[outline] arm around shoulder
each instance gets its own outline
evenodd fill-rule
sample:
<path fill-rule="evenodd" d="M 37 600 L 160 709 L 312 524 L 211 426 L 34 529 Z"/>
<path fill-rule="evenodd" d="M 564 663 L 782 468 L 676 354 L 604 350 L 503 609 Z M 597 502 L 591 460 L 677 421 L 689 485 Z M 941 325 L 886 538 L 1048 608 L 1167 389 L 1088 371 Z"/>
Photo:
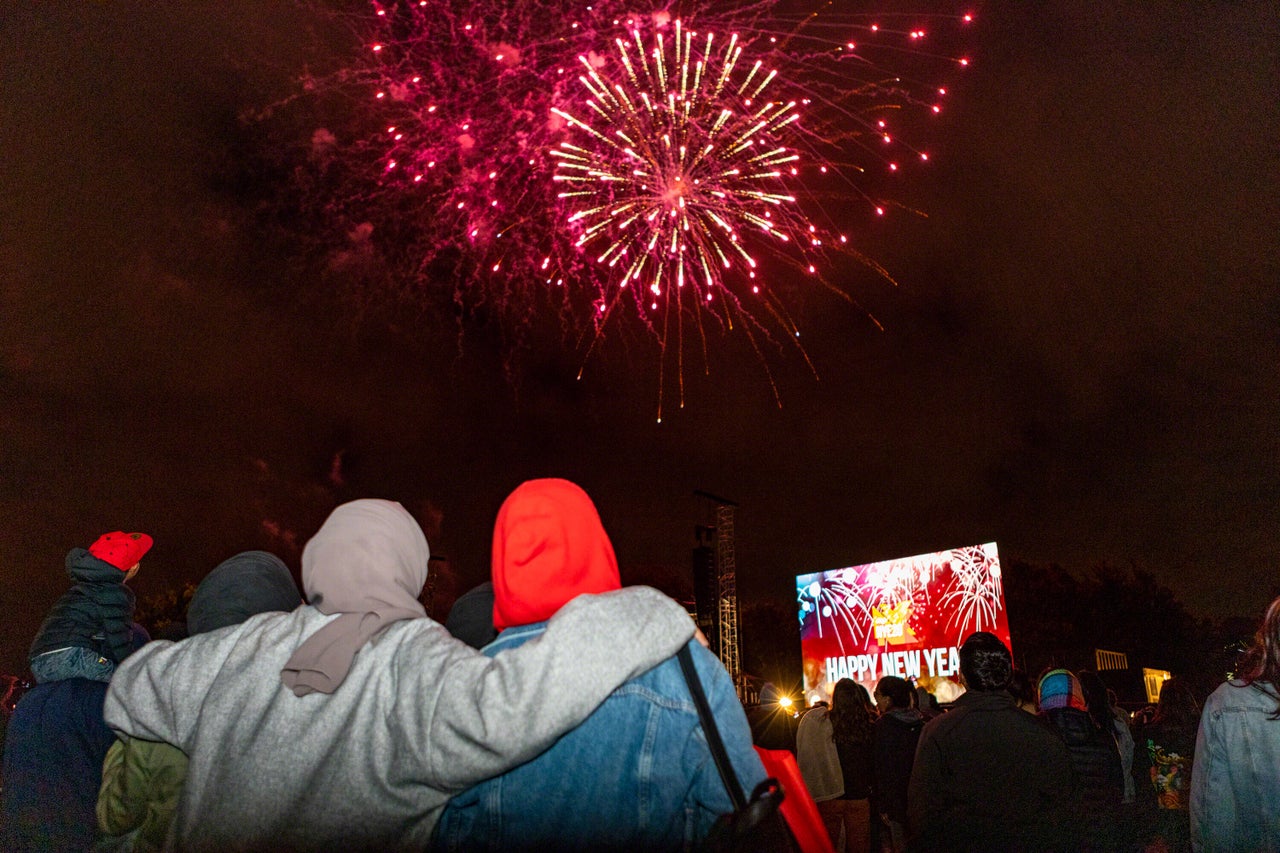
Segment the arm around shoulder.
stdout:
<path fill-rule="evenodd" d="M 431 783 L 445 790 L 461 790 L 535 757 L 588 716 L 616 688 L 668 658 L 693 637 L 694 623 L 681 606 L 652 588 L 634 587 L 613 592 L 576 597 L 553 616 L 542 636 L 490 658 L 475 654 L 462 654 L 456 649 L 442 676 L 433 706 L 422 709 L 430 724 L 425 731 L 430 750 L 423 750 Z"/>
<path fill-rule="evenodd" d="M 184 750 L 188 749 L 199 708 L 242 626 L 230 628 L 189 638 L 179 643 L 153 641 L 127 658 L 113 673 L 104 706 L 104 719 L 110 727 L 129 736 L 168 743 Z"/>

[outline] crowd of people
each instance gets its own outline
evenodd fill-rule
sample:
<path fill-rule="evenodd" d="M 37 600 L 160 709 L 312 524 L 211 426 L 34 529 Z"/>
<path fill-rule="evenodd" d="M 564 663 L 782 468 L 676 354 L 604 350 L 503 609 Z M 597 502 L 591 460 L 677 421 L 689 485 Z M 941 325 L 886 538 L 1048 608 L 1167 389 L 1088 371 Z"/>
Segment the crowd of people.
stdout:
<path fill-rule="evenodd" d="M 945 709 L 932 707 L 923 691 L 892 675 L 879 680 L 872 695 L 849 678 L 836 683 L 829 708 L 822 702 L 802 716 L 795 739 L 800 768 L 838 850 L 902 853 L 906 851 L 1087 851 L 1091 853 L 1182 853 L 1186 851 L 1280 852 L 1280 598 L 1267 611 L 1253 645 L 1240 664 L 1236 677 L 1218 687 L 1201 709 L 1190 686 L 1178 676 L 1163 682 L 1157 703 L 1133 715 L 1120 709 L 1097 672 L 1051 669 L 1033 681 L 1015 669 L 1008 648 L 992 633 L 976 632 L 959 649 L 965 692 Z"/>
<path fill-rule="evenodd" d="M 612 545 L 587 494 L 568 480 L 524 482 L 501 505 L 493 534 L 490 581 L 459 599 L 444 626 L 428 618 L 420 602 L 430 549 L 419 524 L 396 502 L 364 499 L 338 506 L 304 547 L 300 589 L 276 556 L 252 550 L 229 557 L 202 579 L 189 605 L 185 639 L 151 641 L 133 620 L 134 596 L 127 585 L 153 543 L 147 534 L 116 531 L 66 555 L 73 586 L 51 609 L 30 648 L 35 684 L 14 708 L 4 743 L 0 838 L 3 850 L 731 850 L 722 830 L 735 807 L 729 779 L 748 792 L 765 790 L 766 772 L 732 681 L 680 605 L 648 587 L 622 587 Z M 1015 670 L 1008 648 L 993 634 L 976 632 L 958 650 L 965 692 L 944 708 L 906 679 L 883 677 L 871 692 L 848 678 L 799 720 L 794 749 L 802 779 L 784 795 L 816 804 L 824 851 L 1280 851 L 1280 602 L 1276 599 L 1239 671 L 1199 708 L 1191 688 L 1176 678 L 1166 682 L 1151 715 L 1135 719 L 1119 709 L 1096 673 L 1053 669 L 1032 680 Z"/>

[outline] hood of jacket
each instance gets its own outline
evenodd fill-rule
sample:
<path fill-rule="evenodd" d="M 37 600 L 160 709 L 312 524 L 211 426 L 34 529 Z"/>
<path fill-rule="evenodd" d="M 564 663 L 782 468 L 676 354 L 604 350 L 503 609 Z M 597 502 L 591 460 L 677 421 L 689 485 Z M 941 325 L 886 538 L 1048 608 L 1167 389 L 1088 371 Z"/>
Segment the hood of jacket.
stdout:
<path fill-rule="evenodd" d="M 199 584 L 188 607 L 187 622 L 190 635 L 204 633 L 240 623 L 259 613 L 278 611 L 289 612 L 302 604 L 301 596 L 287 567 L 275 555 L 261 551 L 246 551 L 227 559 L 212 570 Z"/>
<path fill-rule="evenodd" d="M 1080 682 L 1074 674 L 1065 669 L 1055 669 L 1044 674 L 1039 681 L 1038 690 L 1038 708 L 1043 711 L 1068 708 L 1083 711 L 1087 708 Z"/>
<path fill-rule="evenodd" d="M 881 718 L 887 723 L 910 729 L 922 727 L 925 721 L 923 714 L 916 708 L 895 708 L 885 713 Z"/>
<path fill-rule="evenodd" d="M 68 552 L 65 563 L 68 574 L 73 582 L 100 583 L 118 583 L 123 584 L 127 573 L 109 563 L 94 556 L 88 550 L 81 548 L 74 548 Z"/>
<path fill-rule="evenodd" d="M 498 630 L 547 620 L 575 596 L 618 590 L 621 585 L 614 551 L 591 500 L 580 487 L 563 479 L 541 479 L 524 482 L 507 498 L 499 511 L 494 532 L 491 564 L 494 598 L 494 626 Z"/>

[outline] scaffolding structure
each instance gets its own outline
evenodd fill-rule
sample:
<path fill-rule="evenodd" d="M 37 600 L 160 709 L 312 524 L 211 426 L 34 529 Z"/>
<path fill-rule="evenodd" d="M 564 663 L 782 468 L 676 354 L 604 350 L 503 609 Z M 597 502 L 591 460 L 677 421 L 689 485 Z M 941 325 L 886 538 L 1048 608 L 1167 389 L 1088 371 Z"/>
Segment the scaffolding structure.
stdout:
<path fill-rule="evenodd" d="M 736 502 L 697 490 L 694 494 L 711 502 L 714 507 L 714 525 L 699 525 L 695 530 L 700 544 L 694 551 L 695 592 L 697 599 L 697 620 L 710 644 L 710 648 L 719 658 L 732 679 L 740 699 L 745 697 L 747 689 L 746 679 L 742 671 L 736 586 L 735 526 Z M 714 569 L 714 578 L 710 577 L 709 569 Z"/>
<path fill-rule="evenodd" d="M 720 659 L 733 680 L 740 698 L 744 687 L 742 673 L 739 642 L 735 550 L 734 505 L 722 502 L 716 509 L 716 557 L 718 584 Z"/>

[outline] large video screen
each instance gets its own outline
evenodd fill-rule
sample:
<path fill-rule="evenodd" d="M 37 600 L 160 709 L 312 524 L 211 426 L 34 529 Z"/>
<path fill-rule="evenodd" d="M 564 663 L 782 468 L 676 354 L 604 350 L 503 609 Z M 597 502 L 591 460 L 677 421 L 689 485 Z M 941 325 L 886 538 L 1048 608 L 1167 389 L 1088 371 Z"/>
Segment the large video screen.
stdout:
<path fill-rule="evenodd" d="M 974 631 L 990 631 L 1012 649 L 1003 592 L 1001 568 L 995 542 L 987 544 L 797 576 L 796 583 L 800 623 L 805 695 L 808 701 L 829 700 L 832 687 L 842 678 L 852 678 L 873 693 L 877 680 L 890 674 L 923 684 L 943 703 L 959 694 L 958 646 Z"/>

